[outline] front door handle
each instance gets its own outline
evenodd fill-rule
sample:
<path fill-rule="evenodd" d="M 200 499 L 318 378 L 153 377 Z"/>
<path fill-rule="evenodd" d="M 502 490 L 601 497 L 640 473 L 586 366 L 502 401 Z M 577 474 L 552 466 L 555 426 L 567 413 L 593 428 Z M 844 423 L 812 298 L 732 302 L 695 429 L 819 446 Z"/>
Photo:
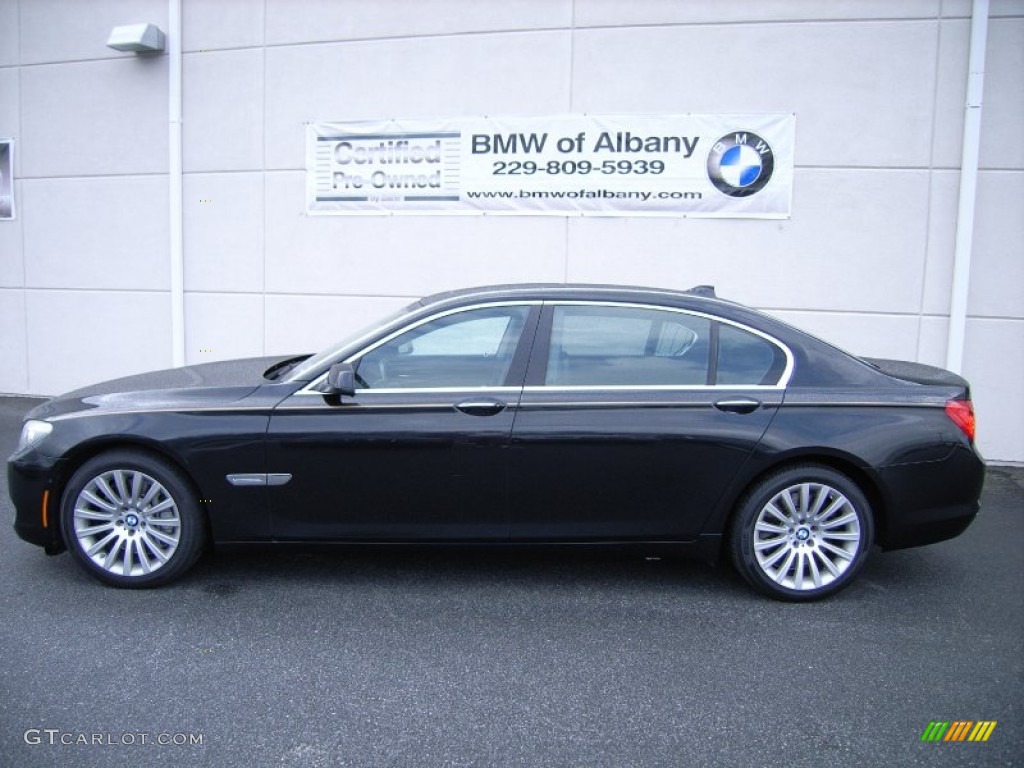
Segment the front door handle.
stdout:
<path fill-rule="evenodd" d="M 756 410 L 761 406 L 761 402 L 752 398 L 740 397 L 719 400 L 714 403 L 714 407 L 722 411 L 727 412 L 741 414 L 748 414 Z"/>
<path fill-rule="evenodd" d="M 507 407 L 506 403 L 499 400 L 486 398 L 479 398 L 481 399 L 467 400 L 455 404 L 455 408 L 460 411 L 469 415 L 480 416 L 490 416 L 498 414 Z"/>

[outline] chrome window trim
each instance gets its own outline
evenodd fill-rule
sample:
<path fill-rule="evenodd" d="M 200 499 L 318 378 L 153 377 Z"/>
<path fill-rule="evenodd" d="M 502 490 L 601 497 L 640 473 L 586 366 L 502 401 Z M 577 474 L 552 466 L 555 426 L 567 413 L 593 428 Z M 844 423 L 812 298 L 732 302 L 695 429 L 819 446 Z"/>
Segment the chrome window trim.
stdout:
<path fill-rule="evenodd" d="M 772 391 L 785 391 L 785 386 L 775 385 L 648 385 L 530 385 L 523 388 L 525 392 L 590 392 L 605 391 L 609 392 L 628 391 L 730 391 L 738 390 L 759 392 Z"/>
<path fill-rule="evenodd" d="M 518 386 L 500 386 L 496 387 L 438 387 L 402 388 L 356 389 L 356 394 L 380 394 L 425 393 L 429 394 L 434 393 L 444 394 L 465 393 L 469 395 L 474 395 L 490 393 L 515 394 L 519 393 L 523 388 Z"/>
<path fill-rule="evenodd" d="M 394 388 L 367 389 L 359 388 L 355 389 L 356 395 L 388 394 L 388 395 L 409 393 L 418 394 L 454 394 L 463 393 L 469 396 L 492 393 L 505 394 L 519 394 L 524 387 L 518 386 L 493 386 L 491 387 L 450 387 Z M 327 396 L 327 393 L 317 391 L 313 392 L 298 391 L 294 395 L 317 395 L 321 397 Z"/>
<path fill-rule="evenodd" d="M 546 391 L 582 392 L 595 391 L 646 391 L 743 390 L 764 391 L 785 390 L 790 382 L 794 367 L 794 356 L 788 346 L 773 336 L 745 324 L 717 315 L 701 311 L 648 303 L 601 300 L 569 300 L 550 299 L 546 300 L 513 300 L 486 302 L 449 309 L 430 315 L 394 331 L 376 342 L 350 355 L 341 362 L 349 363 L 404 333 L 436 319 L 471 310 L 507 306 L 584 306 L 628 308 L 661 311 L 697 317 L 730 325 L 763 339 L 782 351 L 786 359 L 786 365 L 777 383 L 768 385 L 733 385 L 729 384 L 703 385 L 535 385 L 523 387 L 498 387 L 484 388 L 462 387 L 357 389 L 356 393 L 392 394 L 499 391 L 504 392 L 521 390 L 525 392 Z M 293 394 L 299 396 L 324 396 L 324 392 L 314 389 L 326 379 L 327 370 Z"/>
<path fill-rule="evenodd" d="M 361 349 L 340 362 L 349 363 L 403 334 L 431 321 L 466 311 L 498 307 L 529 307 L 543 305 L 543 300 L 507 300 L 479 303 L 445 310 L 427 316 L 411 324 L 403 326 L 375 342 Z M 357 389 L 356 392 L 366 392 L 387 393 L 463 391 L 482 391 L 482 388 L 462 387 L 458 388 L 399 388 L 377 389 Z M 318 376 L 294 394 L 299 396 L 310 395 L 322 396 L 327 393 L 313 389 L 326 378 L 329 370 Z M 502 390 L 513 389 L 518 391 L 520 387 L 502 388 L 488 388 Z"/>

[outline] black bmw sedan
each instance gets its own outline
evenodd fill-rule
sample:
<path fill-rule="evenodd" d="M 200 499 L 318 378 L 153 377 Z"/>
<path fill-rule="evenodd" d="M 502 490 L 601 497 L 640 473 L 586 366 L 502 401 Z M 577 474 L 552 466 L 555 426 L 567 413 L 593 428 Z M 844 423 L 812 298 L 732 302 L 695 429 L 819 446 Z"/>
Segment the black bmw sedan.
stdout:
<path fill-rule="evenodd" d="M 29 413 L 8 470 L 18 535 L 53 555 L 67 549 L 90 574 L 117 587 L 150 587 L 181 576 L 207 545 L 396 543 L 595 545 L 690 552 L 712 561 L 726 554 L 750 585 L 772 597 L 805 601 L 834 593 L 852 582 L 875 543 L 885 550 L 917 546 L 958 536 L 976 516 L 985 467 L 974 446 L 974 418 L 967 381 L 947 371 L 913 363 L 857 358 L 757 311 L 717 298 L 707 286 L 684 292 L 607 286 L 519 285 L 464 290 L 425 298 L 356 336 L 316 355 L 205 364 L 125 378 L 55 397 Z"/>

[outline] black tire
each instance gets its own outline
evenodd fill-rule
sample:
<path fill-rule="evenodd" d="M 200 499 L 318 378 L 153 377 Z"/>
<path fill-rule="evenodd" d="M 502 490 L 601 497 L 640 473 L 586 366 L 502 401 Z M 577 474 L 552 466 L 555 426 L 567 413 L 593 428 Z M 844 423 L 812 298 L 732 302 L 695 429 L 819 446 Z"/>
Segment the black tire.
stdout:
<path fill-rule="evenodd" d="M 761 480 L 746 493 L 737 506 L 729 534 L 729 545 L 734 566 L 755 589 L 777 599 L 798 602 L 815 600 L 834 594 L 849 585 L 863 566 L 872 545 L 874 534 L 873 516 L 868 500 L 857 484 L 844 474 L 824 466 L 809 464 L 783 469 Z"/>
<path fill-rule="evenodd" d="M 61 505 L 61 527 L 67 547 L 84 570 L 106 584 L 124 588 L 145 588 L 165 584 L 179 577 L 191 567 L 201 553 L 206 536 L 204 522 L 195 490 L 183 472 L 162 458 L 140 450 L 118 449 L 97 456 L 84 463 L 73 475 L 64 492 Z"/>

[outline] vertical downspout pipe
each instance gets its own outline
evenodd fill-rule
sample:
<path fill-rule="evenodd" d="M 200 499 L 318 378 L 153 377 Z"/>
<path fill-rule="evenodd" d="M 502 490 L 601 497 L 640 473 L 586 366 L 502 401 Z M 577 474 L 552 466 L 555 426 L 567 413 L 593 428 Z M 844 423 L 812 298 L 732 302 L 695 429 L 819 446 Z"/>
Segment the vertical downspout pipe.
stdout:
<path fill-rule="evenodd" d="M 169 183 L 170 283 L 172 348 L 173 367 L 183 366 L 185 362 L 184 295 L 183 274 L 184 270 L 183 235 L 182 116 L 182 13 L 181 0 L 169 0 L 168 8 L 169 76 L 168 88 L 169 136 Z"/>
<path fill-rule="evenodd" d="M 949 370 L 960 373 L 962 369 L 967 314 L 974 225 L 983 92 L 989 6 L 989 0 L 973 0 L 966 99 L 965 108 L 959 194 L 946 365 Z"/>

